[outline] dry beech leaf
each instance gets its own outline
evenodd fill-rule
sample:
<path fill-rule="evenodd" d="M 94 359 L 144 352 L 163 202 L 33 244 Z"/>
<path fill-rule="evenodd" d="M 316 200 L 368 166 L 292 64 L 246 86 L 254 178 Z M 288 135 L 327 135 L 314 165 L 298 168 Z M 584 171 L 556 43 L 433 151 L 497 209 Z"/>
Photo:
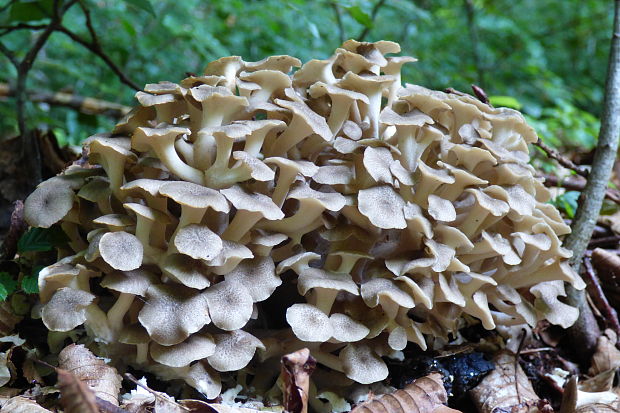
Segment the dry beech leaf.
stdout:
<path fill-rule="evenodd" d="M 66 413 L 99 413 L 96 400 L 95 395 L 86 383 L 83 382 L 70 372 L 62 369 L 56 369 L 58 377 L 58 387 L 60 388 L 61 396 L 60 401 L 64 408 Z"/>
<path fill-rule="evenodd" d="M 513 353 L 506 351 L 501 351 L 494 357 L 495 370 L 483 379 L 478 386 L 471 390 L 471 396 L 480 413 L 496 413 L 500 412 L 523 413 L 535 413 L 540 412 L 538 407 L 540 399 L 533 390 L 532 386 L 524 372 L 520 366 L 516 361 Z"/>
<path fill-rule="evenodd" d="M 617 339 L 616 333 L 610 329 L 607 329 L 598 339 L 595 353 L 592 358 L 592 363 L 588 373 L 591 376 L 595 376 L 603 372 L 610 370 L 614 370 L 620 367 L 620 351 L 615 346 Z"/>
<path fill-rule="evenodd" d="M 24 397 L 18 396 L 12 398 L 5 402 L 0 410 L 1 413 L 51 413 L 51 411 L 40 406 L 34 401 Z"/>
<path fill-rule="evenodd" d="M 61 351 L 59 355 L 59 364 L 60 368 L 69 371 L 86 384 L 93 391 L 95 396 L 112 404 L 118 407 L 118 395 L 121 385 L 122 378 L 113 367 L 109 366 L 102 360 L 94 356 L 92 352 L 82 345 L 71 344 Z"/>
<path fill-rule="evenodd" d="M 612 413 L 620 411 L 620 397 L 612 391 L 592 392 L 585 392 L 578 389 L 578 381 L 576 376 L 572 376 L 568 381 L 564 389 L 560 413 Z"/>
<path fill-rule="evenodd" d="M 307 413 L 308 409 L 309 378 L 316 367 L 316 360 L 310 354 L 309 349 L 305 348 L 282 357 L 282 364 L 281 373 L 283 380 L 283 404 L 287 412 L 298 413 Z"/>
<path fill-rule="evenodd" d="M 350 413 L 455 413 L 459 412 L 444 405 L 447 401 L 447 394 L 442 381 L 442 376 L 438 373 L 431 373 L 430 375 L 417 379 L 408 385 L 403 389 L 395 391 L 394 393 L 382 395 L 361 404 L 354 408 Z"/>

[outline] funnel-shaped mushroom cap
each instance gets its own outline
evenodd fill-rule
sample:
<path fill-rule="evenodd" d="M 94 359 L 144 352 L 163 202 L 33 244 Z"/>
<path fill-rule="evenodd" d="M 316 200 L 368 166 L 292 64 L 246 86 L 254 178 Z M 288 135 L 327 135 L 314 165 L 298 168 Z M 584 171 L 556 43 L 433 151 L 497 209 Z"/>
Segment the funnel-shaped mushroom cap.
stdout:
<path fill-rule="evenodd" d="M 388 368 L 381 358 L 368 345 L 360 344 L 349 344 L 341 351 L 339 357 L 342 363 L 345 374 L 351 379 L 362 384 L 368 384 L 377 382 L 385 379 L 388 375 Z"/>
<path fill-rule="evenodd" d="M 329 318 L 333 333 L 333 338 L 341 342 L 355 342 L 363 339 L 369 334 L 370 330 L 363 324 L 344 314 L 338 313 L 334 313 Z"/>
<path fill-rule="evenodd" d="M 194 260 L 183 254 L 171 254 L 166 256 L 160 264 L 160 268 L 164 274 L 173 279 L 188 287 L 201 290 L 210 286 L 211 282 L 208 276 L 210 268 L 202 260 Z"/>
<path fill-rule="evenodd" d="M 336 273 L 317 268 L 308 268 L 300 272 L 298 280 L 298 290 L 300 294 L 305 295 L 312 289 L 324 289 L 340 291 L 345 291 L 354 295 L 359 295 L 359 291 L 358 287 L 349 274 Z"/>
<path fill-rule="evenodd" d="M 117 270 L 126 271 L 134 270 L 138 268 L 142 265 L 143 253 L 143 247 L 140 241 L 132 234 L 122 231 L 103 234 L 99 241 L 99 249 L 101 256 L 108 265 Z"/>
<path fill-rule="evenodd" d="M 253 257 L 252 251 L 241 243 L 234 242 L 226 240 L 223 240 L 223 248 L 219 255 L 207 262 L 211 271 L 216 274 L 223 275 L 230 273 L 242 260 L 254 258 Z"/>
<path fill-rule="evenodd" d="M 309 304 L 294 304 L 286 310 L 286 318 L 287 322 L 291 327 L 294 333 L 300 340 L 308 342 L 325 342 L 333 335 L 333 329 L 329 318 L 321 309 Z"/>
<path fill-rule="evenodd" d="M 172 367 L 182 367 L 187 366 L 192 362 L 196 360 L 201 360 L 214 354 L 216 346 L 212 337 L 207 334 L 194 334 L 184 342 L 170 346 L 163 346 L 154 342 L 150 344 L 150 353 L 152 358 L 156 361 L 164 365 Z"/>
<path fill-rule="evenodd" d="M 238 330 L 222 334 L 216 334 L 214 337 L 216 345 L 215 353 L 207 359 L 209 364 L 215 369 L 221 372 L 240 370 L 246 366 L 252 359 L 257 348 L 264 350 L 266 349 L 260 340 L 248 333 L 242 330 Z"/>
<path fill-rule="evenodd" d="M 181 205 L 197 209 L 204 209 L 211 208 L 215 211 L 229 213 L 229 205 L 225 198 L 217 191 L 206 187 L 188 182 L 177 181 L 164 183 L 159 189 L 159 193 L 164 196 L 170 198 Z"/>
<path fill-rule="evenodd" d="M 209 287 L 205 295 L 212 321 L 217 327 L 223 330 L 230 331 L 236 330 L 242 328 L 251 319 L 253 308 L 253 301 L 252 297 L 246 288 L 241 284 L 235 281 L 229 280 L 225 280 Z"/>
<path fill-rule="evenodd" d="M 95 296 L 87 292 L 70 288 L 64 287 L 56 291 L 48 303 L 42 308 L 42 318 L 43 322 L 47 328 L 53 331 L 69 331 L 82 324 L 87 320 L 87 314 L 86 309 L 94 300 Z"/>
<path fill-rule="evenodd" d="M 57 263 L 40 270 L 38 277 L 39 295 L 42 303 L 46 303 L 51 297 L 55 291 L 62 287 L 68 287 L 81 271 L 81 267 L 70 264 L 62 263 Z"/>
<path fill-rule="evenodd" d="M 358 204 L 359 212 L 368 218 L 372 224 L 380 228 L 387 229 L 404 229 L 407 225 L 404 215 L 405 200 L 390 186 L 384 185 L 358 191 Z M 389 215 L 385 211 L 390 211 Z"/>
<path fill-rule="evenodd" d="M 135 295 L 144 296 L 149 287 L 159 281 L 158 277 L 151 272 L 141 268 L 129 271 L 115 271 L 105 276 L 100 284 L 102 287 L 124 293 L 127 293 Z"/>
<path fill-rule="evenodd" d="M 374 307 L 381 305 L 387 313 L 394 313 L 394 307 L 400 307 L 411 308 L 415 307 L 415 303 L 412 297 L 394 281 L 384 278 L 375 278 L 361 285 L 361 295 L 365 303 L 370 307 Z"/>
<path fill-rule="evenodd" d="M 276 275 L 275 266 L 272 257 L 258 257 L 251 260 L 246 260 L 242 262 L 232 271 L 225 275 L 225 279 L 243 286 L 250 294 L 254 302 L 264 301 L 272 295 L 276 288 L 282 284 L 282 280 Z"/>
<path fill-rule="evenodd" d="M 265 218 L 269 220 L 275 220 L 283 218 L 284 216 L 283 212 L 276 206 L 270 198 L 259 193 L 251 193 L 244 191 L 240 186 L 234 186 L 220 191 L 233 205 L 238 210 L 242 210 L 259 213 Z"/>
<path fill-rule="evenodd" d="M 289 73 L 293 67 L 301 67 L 301 61 L 297 58 L 287 55 L 275 55 L 273 56 L 269 56 L 259 61 L 253 62 L 245 62 L 244 69 L 249 71 L 266 70 L 275 70 L 280 71 L 284 73 Z"/>
<path fill-rule="evenodd" d="M 138 316 L 139 321 L 146 329 L 153 340 L 158 343 L 167 346 L 178 344 L 210 322 L 206 299 L 194 290 L 177 285 L 167 285 L 155 284 L 150 286 L 146 293 L 146 301 Z"/>
<path fill-rule="evenodd" d="M 222 241 L 220 237 L 212 231 L 205 225 L 198 225 L 192 224 L 179 229 L 174 239 L 174 244 L 178 251 L 195 259 L 210 260 L 216 257 L 222 251 L 223 247 Z"/>
<path fill-rule="evenodd" d="M 48 228 L 66 216 L 73 206 L 75 195 L 74 191 L 67 185 L 62 184 L 58 182 L 54 184 L 46 182 L 38 187 L 33 193 L 29 195 L 24 204 L 24 218 L 29 225 L 36 227 Z"/>

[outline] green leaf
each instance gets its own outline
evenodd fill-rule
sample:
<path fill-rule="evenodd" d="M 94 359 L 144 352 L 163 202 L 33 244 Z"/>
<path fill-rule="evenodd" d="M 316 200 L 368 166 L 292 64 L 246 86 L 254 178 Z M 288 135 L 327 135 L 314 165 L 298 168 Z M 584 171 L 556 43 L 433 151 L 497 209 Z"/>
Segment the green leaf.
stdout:
<path fill-rule="evenodd" d="M 489 100 L 492 105 L 498 107 L 505 107 L 512 108 L 518 110 L 522 109 L 522 105 L 516 98 L 509 96 L 489 96 Z"/>
<path fill-rule="evenodd" d="M 145 11 L 155 17 L 156 15 L 155 11 L 150 1 L 151 0 L 124 0 L 126 3 L 135 8 Z"/>
<path fill-rule="evenodd" d="M 577 202 L 581 192 L 575 191 L 568 191 L 556 197 L 552 203 L 565 212 L 569 218 L 573 218 L 575 214 L 578 205 Z"/>
<path fill-rule="evenodd" d="M 369 14 L 365 12 L 358 6 L 346 7 L 347 12 L 351 15 L 351 17 L 364 26 L 372 29 L 373 23 L 372 19 Z"/>
<path fill-rule="evenodd" d="M 23 277 L 21 281 L 21 288 L 25 293 L 30 294 L 34 294 L 39 292 L 38 283 L 38 278 L 40 270 L 46 267 L 42 266 L 38 266 L 32 269 L 34 270 L 30 276 Z"/>
<path fill-rule="evenodd" d="M 13 278 L 9 273 L 5 272 L 0 272 L 0 300 L 3 301 L 7 298 L 7 296 L 16 290 L 17 286 L 17 281 L 13 279 Z"/>
<path fill-rule="evenodd" d="M 25 22 L 41 20 L 51 17 L 53 9 L 53 0 L 21 0 L 12 4 L 9 13 L 9 21 L 14 22 Z"/>
<path fill-rule="evenodd" d="M 56 247 L 65 243 L 69 240 L 60 227 L 56 226 L 53 226 L 49 228 L 32 228 L 22 235 L 18 242 L 17 248 L 19 252 L 38 251 L 49 251 Z"/>

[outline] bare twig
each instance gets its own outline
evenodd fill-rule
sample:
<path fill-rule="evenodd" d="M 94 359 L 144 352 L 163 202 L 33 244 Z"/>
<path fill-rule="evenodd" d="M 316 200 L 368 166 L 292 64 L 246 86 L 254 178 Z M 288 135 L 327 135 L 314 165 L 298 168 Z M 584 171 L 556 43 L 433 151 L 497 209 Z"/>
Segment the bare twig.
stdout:
<path fill-rule="evenodd" d="M 71 93 L 59 92 L 55 93 L 49 92 L 38 92 L 26 91 L 29 102 L 46 103 L 51 105 L 68 107 L 86 114 L 104 115 L 114 118 L 119 118 L 128 113 L 131 108 L 117 103 L 76 95 Z M 0 83 L 0 97 L 7 97 L 15 95 L 15 90 L 7 84 Z"/>
<path fill-rule="evenodd" d="M 544 180 L 544 185 L 548 187 L 559 187 L 564 188 L 569 190 L 582 191 L 585 187 L 587 181 L 582 178 L 576 179 L 570 178 L 561 179 L 554 175 L 543 175 Z M 616 189 L 611 188 L 607 188 L 605 195 L 606 198 L 615 203 L 620 204 L 620 192 Z"/>
<path fill-rule="evenodd" d="M 334 12 L 338 30 L 338 34 L 340 43 L 345 43 L 343 42 L 347 39 L 346 38 L 345 32 L 342 20 L 342 14 L 340 9 L 340 5 L 336 2 L 331 0 L 330 5 Z"/>
<path fill-rule="evenodd" d="M 25 23 L 18 23 L 18 24 L 6 26 L 0 26 L 0 37 L 17 30 L 41 30 L 46 28 L 48 24 L 40 24 L 36 25 Z"/>
<path fill-rule="evenodd" d="M 385 0 L 379 0 L 373 7 L 373 8 L 370 15 L 373 24 L 375 20 L 378 13 L 385 2 Z M 367 25 L 357 37 L 356 39 L 361 42 L 362 41 L 364 41 L 366 37 L 369 33 L 372 27 L 368 26 Z"/>
<path fill-rule="evenodd" d="M 602 114 L 597 146 L 587 184 L 580 198 L 571 233 L 564 242 L 565 247 L 572 251 L 571 265 L 578 271 L 595 226 L 602 204 L 604 196 L 616 156 L 620 134 L 620 0 L 614 0 L 614 21 Z M 587 303 L 584 291 L 578 291 L 568 284 L 567 289 L 568 303 L 580 309 L 580 315 L 576 323 L 569 329 L 569 333 L 580 353 L 588 361 L 590 356 L 596 347 L 597 338 L 600 334 L 596 321 Z"/>
<path fill-rule="evenodd" d="M 560 165 L 566 168 L 575 171 L 579 175 L 588 178 L 588 171 L 584 168 L 576 164 L 572 161 L 561 154 L 556 150 L 546 144 L 539 138 L 534 144 L 543 150 L 549 158 L 556 160 Z"/>
<path fill-rule="evenodd" d="M 585 270 L 584 272 L 589 294 L 592 298 L 594 303 L 603 316 L 609 328 L 613 329 L 619 337 L 620 335 L 620 324 L 616 310 L 612 308 L 602 288 L 599 277 L 597 276 L 592 264 L 592 259 L 589 257 L 584 257 L 584 266 Z"/>
<path fill-rule="evenodd" d="M 613 247 L 617 247 L 620 242 L 620 236 L 616 235 L 611 236 L 596 238 L 592 238 L 588 244 L 588 249 L 593 249 L 593 248 L 609 246 Z"/>

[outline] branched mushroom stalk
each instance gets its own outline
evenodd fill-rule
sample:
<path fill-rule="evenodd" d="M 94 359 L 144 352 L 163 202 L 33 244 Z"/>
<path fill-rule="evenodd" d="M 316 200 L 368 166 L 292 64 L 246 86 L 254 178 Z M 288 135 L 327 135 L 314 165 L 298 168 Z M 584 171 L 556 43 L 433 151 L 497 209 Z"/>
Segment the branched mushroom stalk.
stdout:
<path fill-rule="evenodd" d="M 543 319 L 566 328 L 576 320 L 578 311 L 562 302 L 565 282 L 580 290 L 585 285 L 567 263 L 570 252 L 561 247 L 561 237 L 571 232 L 554 207 L 546 203 L 551 196 L 528 165 L 527 145 L 538 138 L 518 111 L 487 106 L 469 95 L 439 92 L 401 82 L 400 68 L 415 59 L 383 56 L 400 50 L 396 42 L 359 43 L 350 39 L 328 59 L 302 63 L 290 56 L 274 56 L 254 63 L 237 57 L 222 58 L 208 65 L 203 76 L 193 76 L 177 83 L 151 84 L 136 96 L 141 105 L 118 124 L 113 135 L 97 135 L 88 140 L 95 166 L 74 166 L 43 184 L 25 201 L 25 217 L 32 226 L 49 227 L 57 223 L 71 232 L 73 253 L 40 272 L 42 319 L 54 337 L 86 324 L 89 336 L 101 342 L 109 358 L 140 366 L 164 378 L 180 378 L 212 399 L 222 391 L 221 372 L 237 372 L 245 385 L 243 370 L 254 360 L 253 372 L 266 370 L 254 383 L 261 388 L 273 388 L 276 372 L 269 370 L 283 353 L 307 346 L 321 365 L 360 384 L 385 380 L 388 371 L 384 359 L 410 345 L 439 347 L 449 342 L 450 336 L 467 323 L 476 322 L 489 329 L 504 325 L 534 324 Z M 274 333 L 272 321 L 285 318 L 289 327 Z"/>

